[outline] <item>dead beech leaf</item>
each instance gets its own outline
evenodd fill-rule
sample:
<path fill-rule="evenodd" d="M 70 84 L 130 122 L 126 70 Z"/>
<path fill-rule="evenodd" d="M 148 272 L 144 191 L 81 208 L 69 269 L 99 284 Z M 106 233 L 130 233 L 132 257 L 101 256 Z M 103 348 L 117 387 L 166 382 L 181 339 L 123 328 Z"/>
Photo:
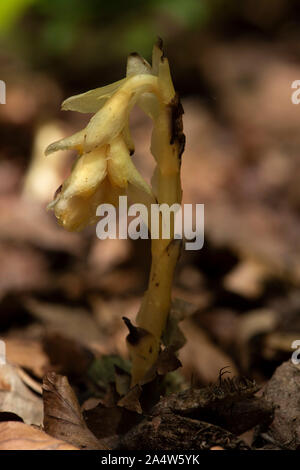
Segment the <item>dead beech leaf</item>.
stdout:
<path fill-rule="evenodd" d="M 139 399 L 142 392 L 142 388 L 138 385 L 135 385 L 134 387 L 130 389 L 126 395 L 119 400 L 117 404 L 119 407 L 123 407 L 130 411 L 137 412 L 135 413 L 142 414 L 142 408 Z"/>
<path fill-rule="evenodd" d="M 49 361 L 47 356 L 43 350 L 41 343 L 38 341 L 31 340 L 26 338 L 19 338 L 5 337 L 6 353 L 7 361 L 12 364 L 14 364 L 29 370 L 33 372 L 36 377 L 41 378 L 43 377 L 49 365 Z"/>
<path fill-rule="evenodd" d="M 105 439 L 105 440 L 125 434 L 127 432 L 140 421 L 141 415 L 128 410 L 124 407 L 121 407 L 114 405 L 107 407 L 101 403 L 98 403 L 96 407 L 84 411 L 84 415 L 89 428 L 98 439 Z"/>
<path fill-rule="evenodd" d="M 265 280 L 270 276 L 271 272 L 266 265 L 256 260 L 250 258 L 242 261 L 231 271 L 224 277 L 224 286 L 227 290 L 248 298 L 253 298 L 257 297 L 263 293 L 264 284 Z"/>
<path fill-rule="evenodd" d="M 25 385 L 31 389 L 33 391 L 40 395 L 42 395 L 42 387 L 40 383 L 36 381 L 20 367 L 17 367 L 17 371 L 19 376 Z"/>
<path fill-rule="evenodd" d="M 40 291 L 46 287 L 49 280 L 47 263 L 43 255 L 37 250 L 31 247 L 22 247 L 1 241 L 0 246 L 0 256 L 1 270 L 6 275 L 2 275 L 0 281 L 0 295 L 2 299 L 7 294 L 13 292 L 19 293 L 24 292 Z"/>
<path fill-rule="evenodd" d="M 179 358 L 183 365 L 182 372 L 185 377 L 190 379 L 191 375 L 195 375 L 202 383 L 206 384 L 214 382 L 218 379 L 220 369 L 227 365 L 231 375 L 238 375 L 237 369 L 232 359 L 216 345 L 212 342 L 206 332 L 202 329 L 188 320 L 185 320 L 182 324 L 182 328 L 185 335 L 189 340 L 181 350 L 180 349 Z"/>
<path fill-rule="evenodd" d="M 279 354 L 283 354 L 290 355 L 291 353 L 291 346 L 295 339 L 295 332 L 291 332 L 275 331 L 267 334 L 266 335 L 263 341 L 263 349 L 262 353 L 264 358 L 271 360 Z"/>
<path fill-rule="evenodd" d="M 88 261 L 89 267 L 94 270 L 100 274 L 106 273 L 123 263 L 129 260 L 130 254 L 131 245 L 129 240 L 122 239 L 118 239 L 114 240 L 110 239 L 103 240 L 95 239 L 91 247 L 91 250 L 89 254 Z"/>
<path fill-rule="evenodd" d="M 93 355 L 91 351 L 78 341 L 75 340 L 55 332 L 47 332 L 43 339 L 43 348 L 50 360 L 51 365 L 55 366 L 55 371 L 68 376 L 75 376 L 79 377 L 86 373 L 89 366 L 93 360 Z"/>
<path fill-rule="evenodd" d="M 3 240 L 10 240 L 20 243 L 25 243 L 48 250 L 62 250 L 75 255 L 81 252 L 83 243 L 82 238 L 77 234 L 64 231 L 59 228 L 53 219 L 46 212 L 43 206 L 26 201 L 17 196 L 5 196 L 0 197 L 0 238 Z"/>
<path fill-rule="evenodd" d="M 17 369 L 11 365 L 8 364 L 0 366 L 0 411 L 14 413 L 22 418 L 26 424 L 42 425 L 42 415 L 43 411 L 42 400 L 29 390 L 24 383 L 18 373 Z"/>
<path fill-rule="evenodd" d="M 246 370 L 251 361 L 251 339 L 258 335 L 267 334 L 275 330 L 278 323 L 278 313 L 274 310 L 265 308 L 261 308 L 246 312 L 237 320 L 236 335 L 236 345 L 239 355 L 241 367 Z"/>
<path fill-rule="evenodd" d="M 47 433 L 56 438 L 64 440 L 82 449 L 94 449 L 101 450 L 108 448 L 101 444 L 98 440 L 87 427 L 81 412 L 80 407 L 75 394 L 68 381 L 67 377 L 55 374 L 54 372 L 50 372 L 44 377 L 43 386 L 44 414 L 44 428 Z"/>
<path fill-rule="evenodd" d="M 101 332 L 96 322 L 86 309 L 82 308 L 72 308 L 64 305 L 38 301 L 32 298 L 28 298 L 25 303 L 28 309 L 33 316 L 46 325 L 47 331 L 58 332 L 66 331 L 69 338 L 76 340 L 87 346 L 92 342 L 101 342 L 102 337 Z"/>
<path fill-rule="evenodd" d="M 35 428 L 23 423 L 14 421 L 0 423 L 0 450 L 78 450 L 77 448 L 65 442 L 58 440 Z"/>

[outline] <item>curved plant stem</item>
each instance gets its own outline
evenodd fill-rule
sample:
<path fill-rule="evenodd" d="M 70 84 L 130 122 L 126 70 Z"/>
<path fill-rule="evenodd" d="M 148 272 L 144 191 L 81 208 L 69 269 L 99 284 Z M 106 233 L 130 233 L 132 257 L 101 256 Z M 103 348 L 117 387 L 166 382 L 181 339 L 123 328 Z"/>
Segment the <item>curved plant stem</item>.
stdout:
<path fill-rule="evenodd" d="M 132 385 L 142 381 L 147 371 L 152 367 L 156 360 L 159 352 L 161 337 L 166 324 L 171 304 L 171 291 L 174 272 L 180 252 L 181 245 L 180 241 L 174 239 L 174 224 L 171 223 L 170 239 L 162 239 L 161 227 L 158 239 L 152 239 L 152 262 L 148 286 L 136 319 L 137 324 L 143 333 L 139 340 L 132 341 L 129 347 L 132 360 Z M 154 125 L 151 148 L 152 153 L 157 163 L 154 178 L 154 192 L 159 204 L 167 203 L 170 208 L 173 204 L 180 204 L 182 195 L 180 177 L 181 157 L 184 147 L 185 137 L 182 131 L 182 119 L 183 109 L 177 94 L 175 93 L 171 78 L 167 59 L 161 53 L 159 58 L 158 71 L 158 79 L 160 92 L 158 112 L 154 120 Z M 154 54 L 158 55 L 160 51 L 154 50 Z"/>

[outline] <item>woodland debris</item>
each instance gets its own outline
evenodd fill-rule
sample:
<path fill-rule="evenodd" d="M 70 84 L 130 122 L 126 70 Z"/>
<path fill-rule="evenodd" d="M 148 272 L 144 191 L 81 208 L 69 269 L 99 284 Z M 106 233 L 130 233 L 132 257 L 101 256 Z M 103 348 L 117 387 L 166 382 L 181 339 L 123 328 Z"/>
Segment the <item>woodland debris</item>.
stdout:
<path fill-rule="evenodd" d="M 217 383 L 201 388 L 193 388 L 161 398 L 161 399 L 151 412 L 151 416 L 158 416 L 167 411 L 178 415 L 200 420 L 218 425 L 237 435 L 241 434 L 259 424 L 269 424 L 273 418 L 273 406 L 261 398 L 256 397 L 255 394 L 258 390 L 256 383 L 243 377 L 225 378 L 223 380 L 222 375 L 226 371 L 220 371 L 220 378 Z"/>
<path fill-rule="evenodd" d="M 101 444 L 87 427 L 81 412 L 80 407 L 74 392 L 70 386 L 66 377 L 57 375 L 53 372 L 46 374 L 44 379 L 43 386 L 44 414 L 44 428 L 47 433 L 56 438 L 64 440 L 82 449 L 96 449 L 101 450 L 108 448 Z"/>
<path fill-rule="evenodd" d="M 206 332 L 197 325 L 193 324 L 191 320 L 187 320 L 182 323 L 181 329 L 188 341 L 180 351 L 179 358 L 183 366 L 183 373 L 186 378 L 190 380 L 191 375 L 195 375 L 200 379 L 201 383 L 207 384 L 213 382 L 218 378 L 219 372 L 224 366 L 228 366 L 229 370 L 232 375 L 237 375 L 237 368 L 230 356 L 228 355 L 215 344 L 211 340 Z"/>
<path fill-rule="evenodd" d="M 49 360 L 47 356 L 43 350 L 42 346 L 39 341 L 29 339 L 25 338 L 17 338 L 10 336 L 4 338 L 6 347 L 6 356 L 9 363 L 17 365 L 31 371 L 36 377 L 41 378 L 43 377 L 46 371 L 49 366 Z"/>
<path fill-rule="evenodd" d="M 13 421 L 0 423 L 0 450 L 79 450 L 72 445 L 60 440 L 58 440 L 48 435 L 44 432 L 26 424 Z"/>
<path fill-rule="evenodd" d="M 14 413 L 23 419 L 25 423 L 30 424 L 41 425 L 43 420 L 42 415 L 43 411 L 42 400 L 25 385 L 18 372 L 17 368 L 8 364 L 0 366 L 0 411 Z"/>
<path fill-rule="evenodd" d="M 147 418 L 122 437 L 119 445 L 119 449 L 134 450 L 175 450 L 179 448 L 182 450 L 207 450 L 214 446 L 220 446 L 227 450 L 231 449 L 240 450 L 246 450 L 250 448 L 241 440 L 229 432 L 219 427 L 209 423 L 180 416 L 170 412 L 157 416 Z"/>
<path fill-rule="evenodd" d="M 52 365 L 54 366 L 57 373 L 74 377 L 83 377 L 94 358 L 93 353 L 81 343 L 76 340 L 70 338 L 58 333 L 52 332 L 45 333 L 43 340 L 43 347 L 45 352 L 48 356 Z"/>
<path fill-rule="evenodd" d="M 300 365 L 294 365 L 291 361 L 287 361 L 277 368 L 272 377 L 267 384 L 264 391 L 264 399 L 268 402 L 275 408 L 274 419 L 267 428 L 262 430 L 263 438 L 268 442 L 272 442 L 280 448 L 285 449 L 296 450 L 300 448 L 300 412 L 299 407 L 300 385 Z"/>

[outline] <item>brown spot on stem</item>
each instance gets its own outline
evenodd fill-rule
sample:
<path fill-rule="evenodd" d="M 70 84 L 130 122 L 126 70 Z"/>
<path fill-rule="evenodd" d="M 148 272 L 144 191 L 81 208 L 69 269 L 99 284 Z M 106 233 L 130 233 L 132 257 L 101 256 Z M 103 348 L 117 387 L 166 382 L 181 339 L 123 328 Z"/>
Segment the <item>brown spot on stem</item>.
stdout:
<path fill-rule="evenodd" d="M 170 115 L 171 125 L 171 133 L 170 144 L 172 145 L 176 143 L 178 144 L 178 156 L 181 160 L 181 156 L 184 150 L 185 144 L 185 136 L 183 132 L 183 128 L 182 115 L 184 114 L 184 110 L 177 92 L 174 97 L 168 106 L 169 106 L 171 117 Z"/>

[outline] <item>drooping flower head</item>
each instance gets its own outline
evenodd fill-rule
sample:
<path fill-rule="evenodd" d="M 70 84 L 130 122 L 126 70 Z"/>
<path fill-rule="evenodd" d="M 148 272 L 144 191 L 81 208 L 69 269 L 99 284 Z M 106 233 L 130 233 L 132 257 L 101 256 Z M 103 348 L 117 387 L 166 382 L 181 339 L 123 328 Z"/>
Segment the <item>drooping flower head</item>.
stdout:
<path fill-rule="evenodd" d="M 53 200 L 48 207 L 53 210 L 60 224 L 68 230 L 80 230 L 89 224 L 94 222 L 96 218 L 96 207 L 102 203 L 110 203 L 117 206 L 119 195 L 127 195 L 132 202 L 141 202 L 148 205 L 155 202 L 155 196 L 152 189 L 142 177 L 133 163 L 131 158 L 134 148 L 129 127 L 129 114 L 134 105 L 138 105 L 159 125 L 160 108 L 172 99 L 174 92 L 167 59 L 163 57 L 161 49 L 156 45 L 153 50 L 152 67 L 136 53 L 129 56 L 125 78 L 112 84 L 83 93 L 69 98 L 63 102 L 62 109 L 94 114 L 85 128 L 71 136 L 49 145 L 46 151 L 46 156 L 55 151 L 74 149 L 78 151 L 78 156 L 74 164 L 70 175 L 64 182 Z M 160 145 L 155 142 L 155 132 L 153 132 L 152 145 L 152 152 L 155 158 L 156 151 L 155 146 Z"/>

